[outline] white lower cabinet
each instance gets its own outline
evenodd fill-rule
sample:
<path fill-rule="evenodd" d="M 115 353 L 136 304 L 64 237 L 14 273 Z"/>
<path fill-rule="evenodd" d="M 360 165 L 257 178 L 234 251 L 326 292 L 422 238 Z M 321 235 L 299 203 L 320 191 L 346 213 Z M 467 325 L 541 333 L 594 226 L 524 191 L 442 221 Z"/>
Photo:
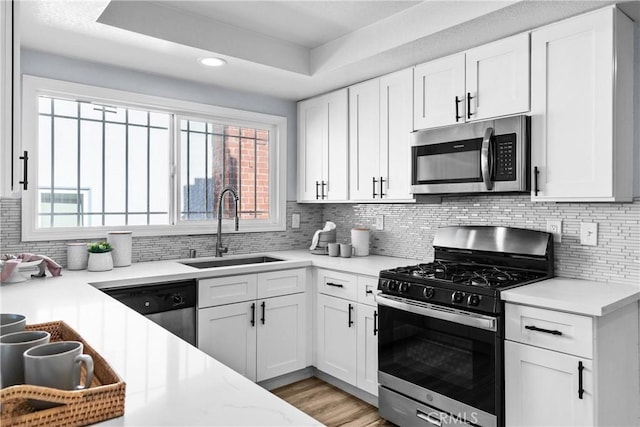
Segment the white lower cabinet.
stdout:
<path fill-rule="evenodd" d="M 378 353 L 377 318 L 377 307 L 374 307 L 362 304 L 357 304 L 357 346 L 356 350 L 357 358 L 357 387 L 377 396 L 378 392 Z"/>
<path fill-rule="evenodd" d="M 378 396 L 378 384 L 377 380 L 378 366 L 377 306 L 373 297 L 378 278 L 318 269 L 316 273 L 318 290 L 317 301 L 316 348 L 316 365 L 319 370 L 328 374 L 375 396 Z"/>
<path fill-rule="evenodd" d="M 632 303 L 605 315 L 596 317 L 508 303 L 505 308 L 505 425 L 512 427 L 521 426 L 621 426 L 640 425 L 640 391 L 638 362 L 638 304 Z"/>
<path fill-rule="evenodd" d="M 594 403 L 593 398 L 593 369 L 591 360 L 523 344 L 506 341 L 505 346 L 505 386 L 507 391 L 505 397 L 507 412 L 506 426 L 593 426 Z M 580 395 L 581 384 L 584 392 Z"/>
<path fill-rule="evenodd" d="M 261 381 L 301 369 L 307 367 L 307 297 L 305 293 L 305 269 L 297 269 L 241 276 L 242 281 L 232 277 L 200 280 L 200 288 L 198 318 L 198 345 L 201 350 L 253 381 Z M 295 290 L 299 293 L 256 299 L 246 299 L 250 296 L 255 296 L 257 292 L 231 292 L 246 300 L 229 304 L 208 307 L 204 306 L 214 300 L 211 295 L 225 294 L 215 290 L 217 284 L 224 289 L 237 289 L 228 284 L 247 283 L 258 284 L 257 295 L 275 295 Z M 228 292 L 223 300 L 228 302 Z"/>
<path fill-rule="evenodd" d="M 357 378 L 356 368 L 357 364 L 356 345 L 355 307 L 357 304 L 343 299 L 320 294 L 317 301 L 317 368 L 322 371 L 355 386 Z"/>
<path fill-rule="evenodd" d="M 198 346 L 203 351 L 247 378 L 256 381 L 256 328 L 250 324 L 253 316 L 252 309 L 255 305 L 255 301 L 212 307 L 198 310 Z"/>

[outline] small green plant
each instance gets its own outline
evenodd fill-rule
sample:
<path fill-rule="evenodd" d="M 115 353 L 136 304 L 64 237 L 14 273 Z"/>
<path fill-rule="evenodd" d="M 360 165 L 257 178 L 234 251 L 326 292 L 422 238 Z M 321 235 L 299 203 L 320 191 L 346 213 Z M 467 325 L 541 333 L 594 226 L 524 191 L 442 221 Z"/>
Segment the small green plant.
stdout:
<path fill-rule="evenodd" d="M 91 253 L 103 253 L 112 251 L 113 248 L 110 243 L 106 242 L 107 241 L 103 241 L 101 242 L 96 242 L 88 243 L 87 248 L 88 246 L 88 251 Z"/>

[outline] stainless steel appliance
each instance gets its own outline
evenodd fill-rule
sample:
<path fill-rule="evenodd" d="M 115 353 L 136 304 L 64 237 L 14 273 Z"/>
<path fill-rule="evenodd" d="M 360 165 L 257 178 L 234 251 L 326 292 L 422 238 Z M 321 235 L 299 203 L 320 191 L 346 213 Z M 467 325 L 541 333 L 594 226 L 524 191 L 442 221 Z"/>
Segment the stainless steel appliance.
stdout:
<path fill-rule="evenodd" d="M 102 291 L 143 315 L 194 346 L 196 345 L 196 311 L 197 291 L 195 280 L 177 281 L 139 286 L 121 287 L 109 289 L 101 289 Z"/>
<path fill-rule="evenodd" d="M 503 382 L 503 305 L 500 299 L 500 291 L 552 277 L 554 273 L 552 234 L 525 229 L 485 226 L 458 226 L 438 228 L 434 240 L 435 258 L 433 262 L 381 271 L 378 284 L 379 348 L 379 412 L 382 417 L 401 426 L 475 425 L 484 427 L 504 425 Z"/>
<path fill-rule="evenodd" d="M 412 193 L 418 194 L 471 193 L 496 192 L 527 192 L 530 188 L 530 150 L 529 145 L 530 121 L 528 116 L 520 115 L 498 119 L 450 126 L 413 132 L 411 136 L 412 154 Z"/>

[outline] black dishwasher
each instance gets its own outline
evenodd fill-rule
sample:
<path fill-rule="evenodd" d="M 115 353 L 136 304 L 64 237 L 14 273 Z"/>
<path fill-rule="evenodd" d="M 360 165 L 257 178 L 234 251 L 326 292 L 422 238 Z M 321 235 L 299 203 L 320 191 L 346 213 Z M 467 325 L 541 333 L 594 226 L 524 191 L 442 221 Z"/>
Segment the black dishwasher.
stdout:
<path fill-rule="evenodd" d="M 196 280 L 186 280 L 182 281 L 168 282 L 138 286 L 130 286 L 107 289 L 102 289 L 102 291 L 143 315 L 184 340 L 195 346 L 196 342 Z"/>

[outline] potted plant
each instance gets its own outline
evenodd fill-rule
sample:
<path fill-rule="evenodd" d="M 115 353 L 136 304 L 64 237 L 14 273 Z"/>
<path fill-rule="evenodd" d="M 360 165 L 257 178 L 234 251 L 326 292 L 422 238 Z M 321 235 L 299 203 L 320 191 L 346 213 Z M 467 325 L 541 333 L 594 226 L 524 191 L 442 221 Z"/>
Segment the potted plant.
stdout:
<path fill-rule="evenodd" d="M 87 246 L 89 254 L 88 265 L 87 267 L 88 271 L 107 271 L 113 269 L 113 262 L 111 252 L 114 248 L 109 243 L 105 241 L 93 242 L 88 244 Z"/>

